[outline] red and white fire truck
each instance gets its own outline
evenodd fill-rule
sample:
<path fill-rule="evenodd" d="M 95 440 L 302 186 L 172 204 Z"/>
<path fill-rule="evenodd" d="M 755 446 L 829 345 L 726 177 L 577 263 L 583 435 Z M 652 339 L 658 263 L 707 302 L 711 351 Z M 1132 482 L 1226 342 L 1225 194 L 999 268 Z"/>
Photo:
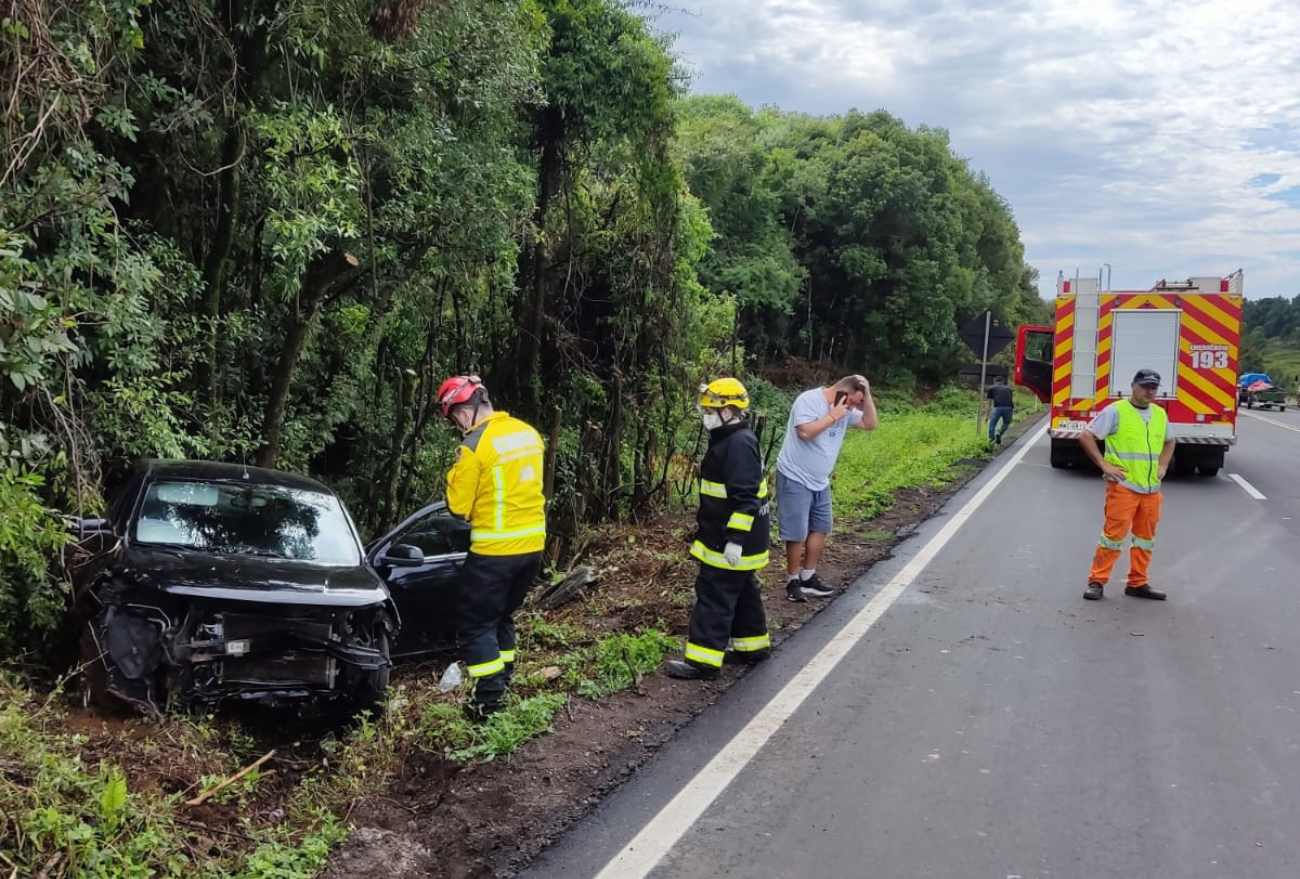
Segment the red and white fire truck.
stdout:
<path fill-rule="evenodd" d="M 1101 278 L 1058 278 L 1054 327 L 1025 326 L 1019 329 L 1014 380 L 1051 405 L 1051 463 L 1054 468 L 1088 463 L 1076 438 L 1101 409 L 1130 393 L 1133 376 L 1141 368 L 1155 369 L 1163 378 L 1156 403 L 1167 410 L 1170 435 L 1176 440 L 1174 470 L 1181 473 L 1218 474 L 1226 451 L 1236 440 L 1237 381 L 1242 307 L 1242 271 L 1226 277 L 1195 277 L 1179 282 L 1162 281 L 1144 291 L 1101 289 Z"/>

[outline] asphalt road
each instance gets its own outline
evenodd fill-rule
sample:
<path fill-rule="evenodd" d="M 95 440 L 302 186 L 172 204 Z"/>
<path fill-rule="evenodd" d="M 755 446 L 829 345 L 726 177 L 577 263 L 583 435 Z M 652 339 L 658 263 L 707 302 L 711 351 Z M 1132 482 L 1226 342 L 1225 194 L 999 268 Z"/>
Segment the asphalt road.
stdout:
<path fill-rule="evenodd" d="M 1017 459 L 1014 447 L 900 548 L 735 687 L 524 874 L 532 879 L 779 877 L 993 877 L 1139 878 L 1300 877 L 1300 413 L 1289 411 L 1242 414 L 1238 442 L 1220 476 L 1169 480 L 1151 581 L 1171 594 L 1163 604 L 1123 596 L 1124 556 L 1101 603 L 1080 597 L 1101 524 L 1102 484 L 1096 475 L 1052 470 L 1041 433 Z M 810 674 L 837 644 L 844 656 L 785 721 L 769 703 L 790 682 Z M 898 594 L 856 643 L 845 638 L 873 597 L 880 604 Z M 730 739 L 770 727 L 750 760 Z M 995 485 L 977 509 L 960 511 L 988 485 Z"/>

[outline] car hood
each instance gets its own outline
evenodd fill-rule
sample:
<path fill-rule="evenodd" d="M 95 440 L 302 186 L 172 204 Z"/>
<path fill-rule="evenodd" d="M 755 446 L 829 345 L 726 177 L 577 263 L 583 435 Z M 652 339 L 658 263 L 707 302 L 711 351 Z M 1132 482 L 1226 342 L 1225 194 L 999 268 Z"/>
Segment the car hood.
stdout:
<path fill-rule="evenodd" d="M 354 566 L 333 566 L 313 562 L 208 553 L 137 545 L 129 548 L 121 557 L 119 573 L 136 584 L 170 594 L 215 599 L 290 604 L 354 607 L 380 603 L 390 598 L 387 587 L 373 571 L 361 564 Z"/>

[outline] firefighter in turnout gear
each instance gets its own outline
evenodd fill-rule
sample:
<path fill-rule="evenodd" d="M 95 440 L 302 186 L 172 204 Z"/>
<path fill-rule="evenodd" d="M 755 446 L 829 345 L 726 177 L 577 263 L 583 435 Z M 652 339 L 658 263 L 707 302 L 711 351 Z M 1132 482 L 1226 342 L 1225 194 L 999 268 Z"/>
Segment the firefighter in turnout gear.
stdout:
<path fill-rule="evenodd" d="M 767 565 L 770 530 L 767 488 L 758 440 L 748 421 L 749 398 L 743 384 L 734 378 L 721 378 L 701 388 L 700 411 L 709 435 L 709 444 L 700 466 L 698 529 L 690 554 L 700 562 L 695 586 L 696 602 L 692 612 L 684 659 L 667 661 L 663 670 L 672 677 L 688 679 L 715 679 L 724 662 L 754 663 L 766 658 L 771 644 L 756 572 Z"/>
<path fill-rule="evenodd" d="M 456 376 L 443 383 L 437 397 L 440 414 L 463 434 L 456 460 L 447 477 L 447 509 L 471 523 L 471 547 L 462 571 L 457 611 L 458 643 L 475 688 L 471 716 L 479 720 L 501 709 L 515 659 L 516 634 L 513 617 L 538 574 L 546 535 L 542 437 L 529 425 L 503 412 L 495 412 L 478 376 Z"/>

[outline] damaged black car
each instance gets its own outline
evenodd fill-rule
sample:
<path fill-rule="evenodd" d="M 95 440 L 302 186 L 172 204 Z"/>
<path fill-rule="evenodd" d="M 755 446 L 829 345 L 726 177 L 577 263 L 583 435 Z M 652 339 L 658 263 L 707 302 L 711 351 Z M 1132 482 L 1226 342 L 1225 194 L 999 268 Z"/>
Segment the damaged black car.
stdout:
<path fill-rule="evenodd" d="M 151 462 L 138 469 L 114 495 L 106 519 L 83 519 L 80 534 L 89 559 L 75 577 L 73 617 L 79 626 L 86 699 L 102 706 L 119 700 L 154 714 L 174 703 L 211 705 L 227 700 L 254 700 L 275 705 L 310 700 L 356 712 L 382 706 L 394 655 L 451 649 L 455 642 L 454 589 L 468 543 L 468 525 L 446 514 L 441 505 L 425 508 L 365 552 L 349 514 L 333 491 L 313 479 L 277 471 L 211 462 Z M 400 639 L 409 612 L 410 631 Z"/>

